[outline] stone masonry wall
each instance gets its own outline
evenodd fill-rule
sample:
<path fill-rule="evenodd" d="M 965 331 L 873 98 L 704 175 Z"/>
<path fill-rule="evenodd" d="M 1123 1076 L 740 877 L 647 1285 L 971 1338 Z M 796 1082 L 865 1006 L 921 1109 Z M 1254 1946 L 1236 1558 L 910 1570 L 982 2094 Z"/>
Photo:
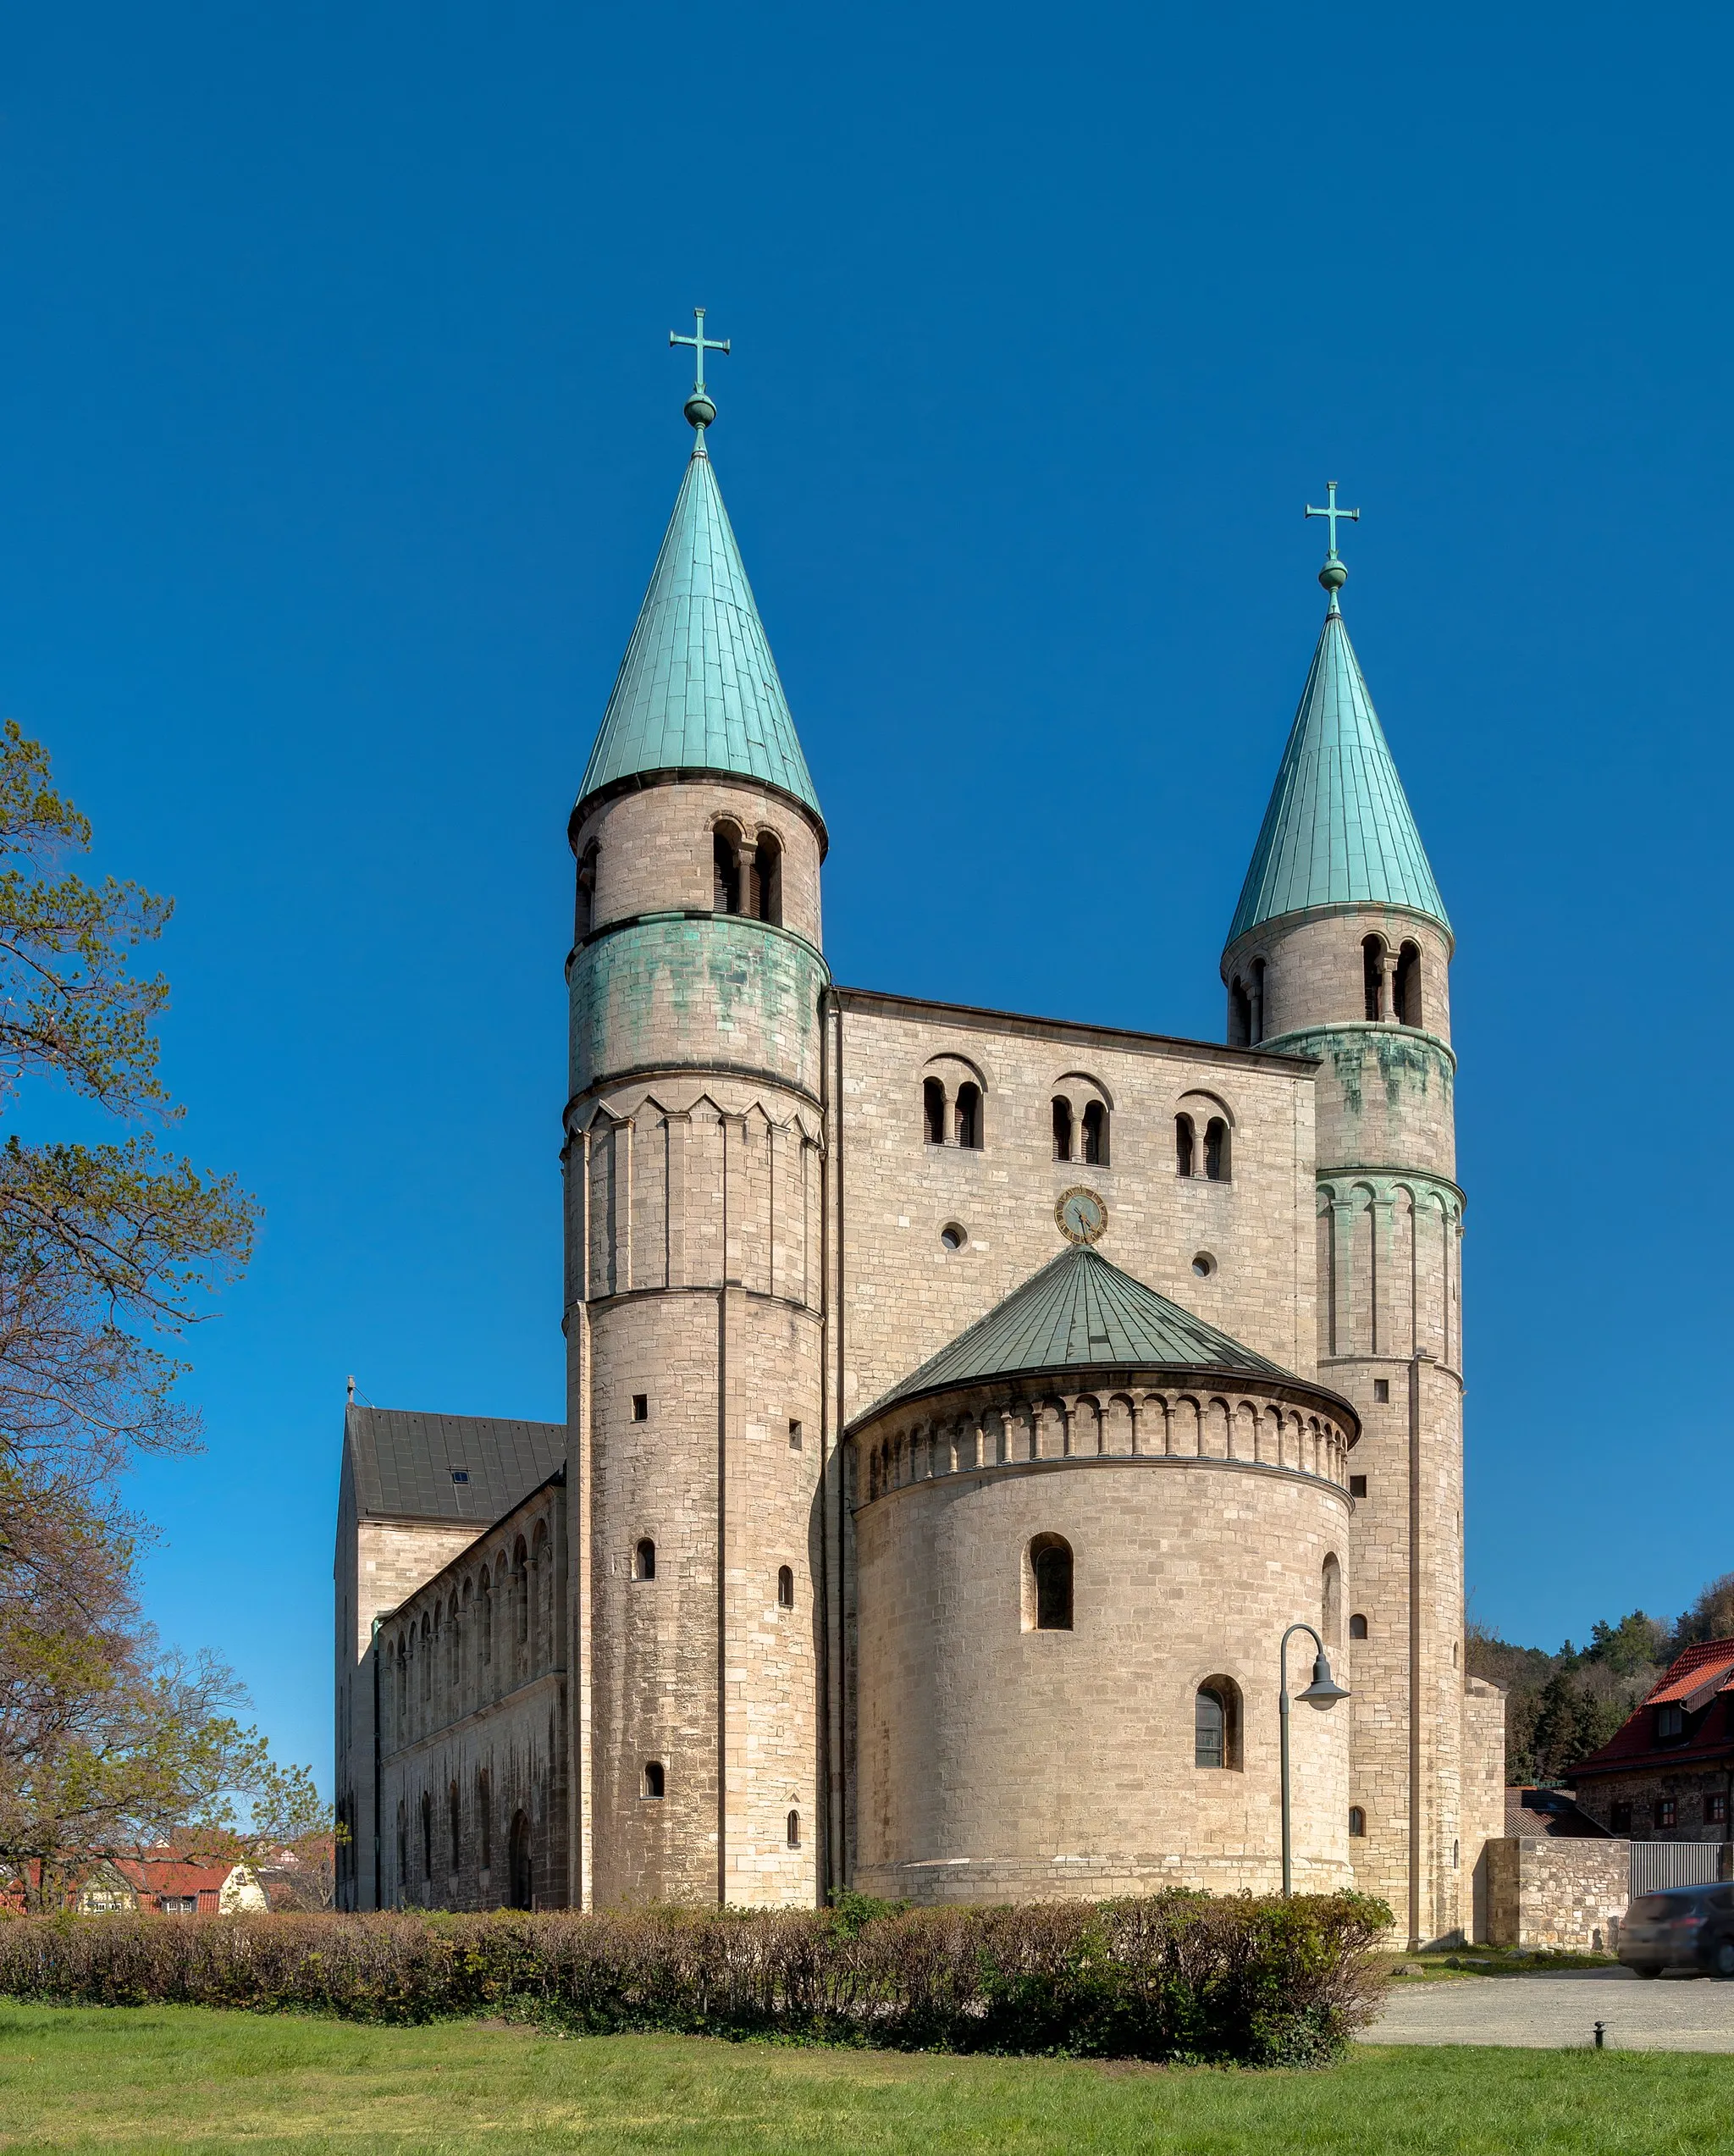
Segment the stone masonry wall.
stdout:
<path fill-rule="evenodd" d="M 593 926 L 678 908 L 707 914 L 714 909 L 714 839 L 720 826 L 752 844 L 766 834 L 780 844 L 782 924 L 815 948 L 820 947 L 820 843 L 810 821 L 791 803 L 753 786 L 705 777 L 649 787 L 615 797 L 590 811 L 573 837 L 574 854 L 582 860 L 594 841 L 596 846 Z"/>
<path fill-rule="evenodd" d="M 567 1582 L 565 1484 L 558 1479 L 534 1491 L 406 1600 L 381 1627 L 377 1645 L 381 1662 L 383 1904 L 473 1909 L 511 1904 L 520 1894 L 511 1873 L 515 1825 L 522 1816 L 533 1906 L 564 1906 L 568 1899 Z"/>
<path fill-rule="evenodd" d="M 1281 1877 L 1275 1648 L 1289 1622 L 1322 1622 L 1325 1560 L 1346 1550 L 1349 1504 L 1340 1489 L 1307 1474 L 1225 1461 L 1094 1456 L 979 1468 L 907 1482 L 857 1508 L 859 1765 L 857 1885 L 867 1892 L 928 1900 L 1017 1899 L 1150 1891 L 1164 1883 L 1272 1892 Z M 1293 1721 L 1295 1883 L 1319 1890 L 1348 1884 L 1349 1722 L 1344 1712 L 1297 1709 Z M 1032 1537 L 1061 1534 L 1074 1553 L 1074 1627 L 1036 1630 L 1024 1577 Z M 1202 1770 L 1195 1764 L 1195 1696 L 1207 1678 L 1228 1678 L 1239 1692 L 1240 1767 Z"/>
<path fill-rule="evenodd" d="M 1102 1252 L 1130 1274 L 1292 1371 L 1310 1376 L 1317 1358 L 1312 1072 L 1306 1064 L 1271 1056 L 839 991 L 841 1092 L 831 1110 L 840 1147 L 844 1269 L 842 1412 L 848 1420 L 1033 1274 L 1063 1247 L 1053 1206 L 1069 1186 L 1085 1184 L 1102 1195 L 1109 1216 Z M 951 1090 L 969 1078 L 983 1092 L 983 1146 L 929 1145 L 924 1137 L 923 1079 L 932 1074 Z M 1076 1136 L 1070 1160 L 1054 1158 L 1052 1100 L 1093 1094 L 1108 1106 L 1108 1164 L 1086 1164 Z M 1175 1124 L 1184 1105 L 1220 1116 L 1231 1126 L 1228 1178 L 1208 1180 L 1199 1147 L 1192 1176 L 1179 1175 Z M 947 1248 L 942 1232 L 953 1222 L 964 1231 L 960 1247 Z"/>
<path fill-rule="evenodd" d="M 1500 1947 L 1612 1951 L 1628 1899 L 1630 1844 L 1625 1840 L 1500 1837 L 1489 1839 L 1486 1849 L 1489 1943 Z"/>

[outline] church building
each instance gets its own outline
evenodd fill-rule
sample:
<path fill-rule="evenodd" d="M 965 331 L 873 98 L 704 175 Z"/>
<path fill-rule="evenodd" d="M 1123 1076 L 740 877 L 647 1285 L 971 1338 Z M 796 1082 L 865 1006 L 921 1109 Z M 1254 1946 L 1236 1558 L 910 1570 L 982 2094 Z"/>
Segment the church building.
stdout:
<path fill-rule="evenodd" d="M 658 1901 L 814 1906 L 843 1888 L 924 1903 L 1138 1893 L 1171 1885 L 1273 1893 L 1284 1878 L 1281 1680 L 1287 1678 L 1293 1886 L 1378 1893 L 1413 1943 L 1481 1933 L 1483 1845 L 1503 1833 L 1503 1695 L 1463 1668 L 1461 1191 L 1455 1182 L 1450 922 L 1343 619 L 1334 484 L 1328 495 L 1327 612 L 1221 958 L 1227 1036 L 1220 1044 L 969 1008 L 838 985 L 824 957 L 820 895 L 827 829 L 713 470 L 701 314 L 689 462 L 570 818 L 575 885 L 564 1150 L 566 1420 L 555 1425 L 349 1407 L 336 1548 L 336 1775 L 345 1906 L 610 1907 Z"/>

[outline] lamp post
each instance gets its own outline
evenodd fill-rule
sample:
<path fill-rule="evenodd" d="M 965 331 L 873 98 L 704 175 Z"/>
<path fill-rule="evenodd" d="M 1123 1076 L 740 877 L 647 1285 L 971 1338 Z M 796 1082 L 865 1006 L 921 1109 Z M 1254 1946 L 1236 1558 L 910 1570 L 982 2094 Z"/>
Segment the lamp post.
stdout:
<path fill-rule="evenodd" d="M 1282 1894 L 1286 1899 L 1291 1896 L 1291 1842 L 1289 1700 L 1287 1689 L 1286 1653 L 1289 1639 L 1297 1632 L 1304 1632 L 1313 1639 L 1317 1650 L 1311 1683 L 1297 1696 L 1323 1711 L 1350 1695 L 1348 1689 L 1334 1683 L 1320 1635 L 1308 1624 L 1300 1622 L 1290 1625 L 1283 1635 L 1279 1653 L 1279 1691 L 1282 1852 Z"/>

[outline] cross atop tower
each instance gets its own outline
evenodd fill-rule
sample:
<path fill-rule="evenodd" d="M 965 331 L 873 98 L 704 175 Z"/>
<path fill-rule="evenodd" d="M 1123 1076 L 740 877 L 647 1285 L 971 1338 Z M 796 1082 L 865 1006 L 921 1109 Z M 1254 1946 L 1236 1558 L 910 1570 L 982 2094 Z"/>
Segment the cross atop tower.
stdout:
<path fill-rule="evenodd" d="M 694 333 L 689 337 L 671 331 L 669 336 L 670 346 L 685 346 L 694 349 L 696 364 L 694 386 L 684 408 L 685 415 L 698 433 L 697 448 L 703 450 L 703 430 L 715 419 L 715 406 L 705 390 L 704 359 L 707 351 L 729 354 L 731 341 L 707 339 L 704 331 L 705 308 L 694 307 Z"/>
<path fill-rule="evenodd" d="M 1338 594 L 1347 573 L 1338 553 L 1336 531 L 1339 519 L 1359 522 L 1361 509 L 1339 509 L 1337 503 L 1337 482 L 1333 479 L 1327 485 L 1327 507 L 1320 508 L 1306 504 L 1305 510 L 1306 519 L 1318 517 L 1328 520 L 1328 544 L 1326 561 L 1319 574 L 1319 580 L 1330 594 L 1329 613 L 1340 613 Z"/>

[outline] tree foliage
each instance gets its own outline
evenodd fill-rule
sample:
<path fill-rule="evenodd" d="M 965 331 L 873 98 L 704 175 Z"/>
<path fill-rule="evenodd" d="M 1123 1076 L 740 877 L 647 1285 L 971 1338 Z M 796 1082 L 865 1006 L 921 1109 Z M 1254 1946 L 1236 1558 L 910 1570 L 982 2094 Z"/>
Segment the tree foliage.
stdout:
<path fill-rule="evenodd" d="M 87 880 L 66 863 L 91 843 L 88 821 L 54 787 L 47 752 L 10 721 L 0 731 L 0 1114 L 34 1081 L 55 1086 L 113 1119 L 113 1141 L 0 1144 L 0 1863 L 40 1905 L 91 1855 L 145 1845 L 235 1835 L 236 1797 L 252 1791 L 310 1831 L 311 1783 L 272 1765 L 261 1741 L 235 1719 L 239 1688 L 218 1661 L 164 1652 L 141 1620 L 131 1583 L 140 1526 L 120 1510 L 119 1479 L 141 1453 L 189 1448 L 197 1439 L 197 1417 L 176 1391 L 187 1367 L 175 1344 L 248 1262 L 257 1208 L 230 1175 L 210 1175 L 159 1142 L 179 1113 L 159 1078 L 157 1022 L 168 1005 L 168 982 L 140 962 L 169 920 L 173 903 L 130 882 Z"/>
<path fill-rule="evenodd" d="M 1671 1624 L 1637 1609 L 1614 1623 L 1597 1621 L 1587 1645 L 1580 1650 L 1568 1638 L 1556 1653 L 1512 1645 L 1472 1626 L 1469 1632 L 1467 1666 L 1472 1673 L 1498 1681 L 1506 1690 L 1507 1777 L 1513 1783 L 1566 1779 L 1571 1769 L 1610 1739 L 1680 1651 L 1701 1639 L 1734 1637 L 1734 1573 L 1709 1583 L 1685 1612 Z"/>

